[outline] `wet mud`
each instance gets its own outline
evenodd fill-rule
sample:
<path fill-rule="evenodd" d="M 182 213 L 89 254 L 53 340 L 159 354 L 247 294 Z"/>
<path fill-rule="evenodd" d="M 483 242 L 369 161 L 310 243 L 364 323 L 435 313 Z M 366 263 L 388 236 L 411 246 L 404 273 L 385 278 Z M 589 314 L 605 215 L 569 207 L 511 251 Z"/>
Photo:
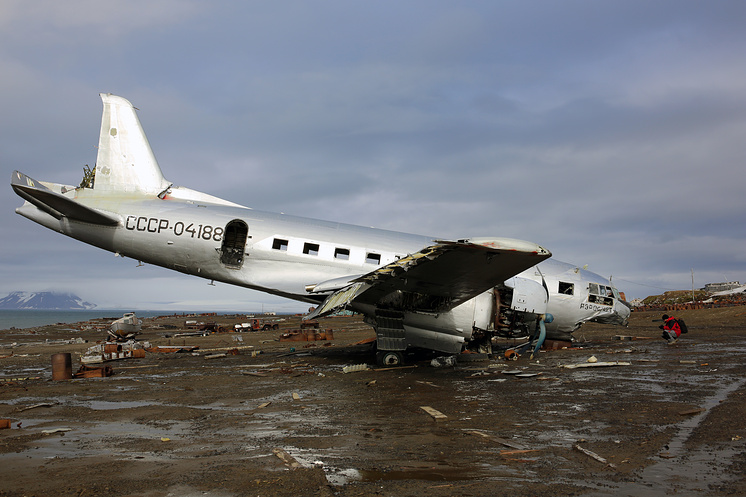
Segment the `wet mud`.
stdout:
<path fill-rule="evenodd" d="M 155 345 L 197 345 L 200 350 L 244 346 L 236 355 L 206 359 L 206 353 L 148 353 L 145 358 L 109 361 L 115 373 L 112 377 L 52 381 L 51 354 L 71 352 L 76 370 L 82 353 L 104 334 L 63 325 L 0 332 L 0 420 L 10 420 L 11 429 L 0 429 L 0 496 L 93 495 L 130 496 L 364 496 L 488 496 L 746 495 L 746 307 L 683 312 L 691 331 L 672 346 L 660 339 L 654 313 L 633 313 L 630 328 L 589 325 L 576 332 L 577 346 L 507 362 L 502 355 L 461 357 L 454 367 L 432 367 L 430 354 L 410 354 L 407 367 L 378 369 L 370 345 L 354 345 L 374 334 L 355 317 L 322 319 L 321 328 L 334 329 L 334 341 L 280 342 L 278 336 L 300 325 L 297 316 L 281 322 L 281 330 L 177 337 L 186 320 L 180 316 L 146 320 L 141 338 Z M 584 363 L 590 358 L 627 365 L 570 369 L 562 366 Z M 369 364 L 368 370 L 343 373 L 343 366 Z M 58 342 L 79 337 L 89 341 L 84 344 Z M 243 319 L 225 317 L 226 327 Z M 424 406 L 446 416 L 437 420 Z M 616 340 L 616 334 L 638 339 Z"/>

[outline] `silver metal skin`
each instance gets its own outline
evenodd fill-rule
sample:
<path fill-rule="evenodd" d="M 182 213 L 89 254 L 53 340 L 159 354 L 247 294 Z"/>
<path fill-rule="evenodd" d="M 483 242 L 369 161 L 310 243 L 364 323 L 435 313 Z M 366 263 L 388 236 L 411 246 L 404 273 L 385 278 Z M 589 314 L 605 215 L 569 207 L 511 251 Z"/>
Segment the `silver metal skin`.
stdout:
<path fill-rule="evenodd" d="M 121 97 L 101 93 L 104 109 L 94 178 L 77 186 L 37 181 L 15 170 L 10 185 L 26 202 L 15 212 L 45 227 L 116 254 L 188 274 L 298 300 L 318 306 L 312 317 L 347 309 L 364 314 L 377 331 L 379 350 L 398 353 L 414 346 L 454 354 L 469 346 L 488 343 L 492 337 L 534 332 L 540 319 L 548 331 L 571 332 L 587 321 L 626 325 L 630 312 L 609 280 L 576 266 L 548 259 L 552 253 L 535 243 L 499 237 L 446 241 L 430 237 L 261 211 L 173 184 L 163 176 L 131 102 Z M 389 353 L 383 360 L 389 365 L 396 357 Z"/>

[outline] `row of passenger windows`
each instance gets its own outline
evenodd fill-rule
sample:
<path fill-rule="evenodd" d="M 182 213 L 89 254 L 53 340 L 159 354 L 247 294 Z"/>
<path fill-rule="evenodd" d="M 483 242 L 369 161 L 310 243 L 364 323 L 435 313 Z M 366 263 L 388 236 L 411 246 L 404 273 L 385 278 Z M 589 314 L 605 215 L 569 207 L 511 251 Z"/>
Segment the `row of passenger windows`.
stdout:
<path fill-rule="evenodd" d="M 320 248 L 319 244 L 310 242 L 304 242 L 302 254 L 305 254 L 315 256 L 319 255 Z M 350 260 L 350 250 L 346 248 L 341 248 L 337 247 L 334 251 L 334 259 L 341 260 Z M 274 238 L 272 248 L 276 250 L 287 251 L 289 242 L 288 240 L 284 239 Z M 365 263 L 377 265 L 380 265 L 381 261 L 381 254 L 370 252 L 366 254 Z"/>

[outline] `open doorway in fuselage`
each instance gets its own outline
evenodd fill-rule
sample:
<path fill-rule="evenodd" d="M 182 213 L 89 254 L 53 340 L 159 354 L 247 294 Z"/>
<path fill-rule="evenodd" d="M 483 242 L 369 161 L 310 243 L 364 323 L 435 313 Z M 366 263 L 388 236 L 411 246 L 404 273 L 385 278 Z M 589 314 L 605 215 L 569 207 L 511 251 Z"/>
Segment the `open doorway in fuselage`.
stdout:
<path fill-rule="evenodd" d="M 233 220 L 226 224 L 221 245 L 220 256 L 221 263 L 230 269 L 240 269 L 243 265 L 245 253 L 245 247 L 248 236 L 248 226 L 243 220 Z"/>

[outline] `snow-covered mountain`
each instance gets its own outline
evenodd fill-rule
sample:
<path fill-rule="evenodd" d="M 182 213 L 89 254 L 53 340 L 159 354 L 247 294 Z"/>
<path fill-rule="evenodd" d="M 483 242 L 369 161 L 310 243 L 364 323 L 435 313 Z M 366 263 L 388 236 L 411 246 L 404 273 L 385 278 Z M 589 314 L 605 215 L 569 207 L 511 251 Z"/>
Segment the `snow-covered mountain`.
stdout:
<path fill-rule="evenodd" d="M 91 309 L 96 308 L 96 305 L 82 300 L 76 295 L 69 293 L 45 292 L 14 292 L 0 300 L 0 309 L 35 309 L 68 310 Z"/>

